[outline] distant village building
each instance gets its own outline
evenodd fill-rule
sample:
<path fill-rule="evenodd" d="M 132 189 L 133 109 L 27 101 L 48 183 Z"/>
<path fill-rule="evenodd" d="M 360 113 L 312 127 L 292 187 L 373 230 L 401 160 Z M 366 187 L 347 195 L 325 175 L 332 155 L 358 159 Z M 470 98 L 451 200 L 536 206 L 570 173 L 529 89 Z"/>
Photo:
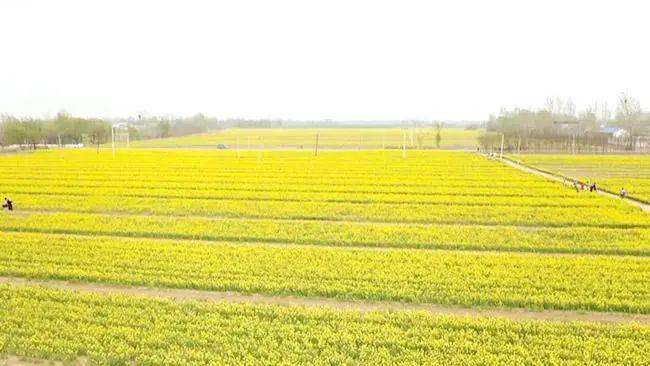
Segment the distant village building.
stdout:
<path fill-rule="evenodd" d="M 598 130 L 598 134 L 600 135 L 603 142 L 608 144 L 611 147 L 615 147 L 619 149 L 624 149 L 628 145 L 629 141 L 627 141 L 628 132 L 624 129 L 617 127 L 602 127 Z"/>
<path fill-rule="evenodd" d="M 560 136 L 570 137 L 573 136 L 580 136 L 584 133 L 582 126 L 583 122 L 578 120 L 570 120 L 566 121 L 555 121 L 552 123 L 556 126 L 555 129 L 555 133 Z"/>
<path fill-rule="evenodd" d="M 601 128 L 599 132 L 605 135 L 609 138 L 619 139 L 622 138 L 626 137 L 627 133 L 628 132 L 624 129 L 616 127 L 604 127 L 606 128 Z"/>

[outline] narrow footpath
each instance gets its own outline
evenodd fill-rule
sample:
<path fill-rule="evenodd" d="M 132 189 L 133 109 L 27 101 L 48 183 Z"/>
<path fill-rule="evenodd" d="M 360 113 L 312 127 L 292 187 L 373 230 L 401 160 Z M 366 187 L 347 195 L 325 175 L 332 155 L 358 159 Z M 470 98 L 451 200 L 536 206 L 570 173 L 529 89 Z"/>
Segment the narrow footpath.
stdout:
<path fill-rule="evenodd" d="M 287 306 L 316 307 L 364 312 L 383 311 L 416 311 L 427 312 L 434 315 L 449 315 L 469 317 L 500 317 L 515 321 L 528 320 L 536 320 L 566 322 L 589 322 L 619 324 L 626 324 L 633 323 L 645 325 L 650 325 L 650 314 L 634 314 L 607 312 L 548 310 L 540 311 L 511 308 L 477 308 L 459 307 L 430 304 L 418 304 L 382 301 L 351 301 L 321 298 L 303 298 L 291 296 L 277 296 L 256 294 L 164 288 L 153 288 L 137 286 L 120 286 L 96 283 L 79 283 L 56 280 L 39 280 L 14 277 L 0 277 L 0 285 L 21 286 L 34 286 L 52 289 L 104 295 L 118 295 L 141 296 L 168 299 L 176 301 L 206 301 Z"/>
<path fill-rule="evenodd" d="M 507 165 L 525 172 L 537 175 L 553 181 L 563 182 L 566 178 L 562 176 L 550 173 L 543 171 L 531 166 L 518 163 L 509 159 L 505 158 L 497 158 L 495 159 Z M 650 205 L 635 200 L 628 197 L 622 198 L 615 194 L 598 189 L 597 193 L 610 198 L 618 200 L 622 200 L 630 204 L 640 208 L 646 212 L 650 212 Z"/>

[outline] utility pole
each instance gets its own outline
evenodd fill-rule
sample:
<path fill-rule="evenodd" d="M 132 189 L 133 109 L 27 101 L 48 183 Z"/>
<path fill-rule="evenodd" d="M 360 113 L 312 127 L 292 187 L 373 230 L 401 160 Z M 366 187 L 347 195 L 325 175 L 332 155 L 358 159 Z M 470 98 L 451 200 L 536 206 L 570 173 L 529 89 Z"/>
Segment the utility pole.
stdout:
<path fill-rule="evenodd" d="M 62 158 L 63 158 L 62 151 L 61 137 L 59 133 L 58 135 L 59 156 Z"/>
<path fill-rule="evenodd" d="M 572 154 L 575 155 L 575 139 L 576 135 L 574 134 L 573 133 L 572 140 Z"/>
<path fill-rule="evenodd" d="M 319 138 L 319 133 L 317 130 L 316 134 L 316 138 L 315 151 L 315 156 L 318 156 L 318 152 Z"/>
<path fill-rule="evenodd" d="M 503 158 L 504 141 L 504 133 L 502 133 L 501 145 L 500 152 L 500 158 Z"/>
<path fill-rule="evenodd" d="M 402 158 L 405 158 L 406 156 L 406 131 L 407 130 L 403 129 L 403 135 L 402 152 Z"/>
<path fill-rule="evenodd" d="M 112 154 L 113 160 L 115 157 L 115 142 L 114 129 L 114 125 L 111 125 L 111 132 L 112 150 Z"/>

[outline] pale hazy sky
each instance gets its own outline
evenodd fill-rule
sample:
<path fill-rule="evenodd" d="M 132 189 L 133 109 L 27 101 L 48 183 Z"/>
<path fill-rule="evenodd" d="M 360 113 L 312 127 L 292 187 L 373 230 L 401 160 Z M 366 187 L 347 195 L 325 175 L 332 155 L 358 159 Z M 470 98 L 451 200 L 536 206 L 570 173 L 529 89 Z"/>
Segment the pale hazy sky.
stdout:
<path fill-rule="evenodd" d="M 62 0 L 54 1 L 0 0 L 0 112 L 28 116 L 52 115 L 62 108 L 76 115 L 105 117 L 134 115 L 138 113 L 190 115 L 197 112 L 224 117 L 307 119 L 406 119 L 481 120 L 503 107 L 537 107 L 549 96 L 573 97 L 579 108 L 596 100 L 614 105 L 617 94 L 624 91 L 640 99 L 643 108 L 650 103 L 650 6 L 641 1 L 443 1 L 311 1 L 307 0 L 287 1 L 124 1 Z"/>

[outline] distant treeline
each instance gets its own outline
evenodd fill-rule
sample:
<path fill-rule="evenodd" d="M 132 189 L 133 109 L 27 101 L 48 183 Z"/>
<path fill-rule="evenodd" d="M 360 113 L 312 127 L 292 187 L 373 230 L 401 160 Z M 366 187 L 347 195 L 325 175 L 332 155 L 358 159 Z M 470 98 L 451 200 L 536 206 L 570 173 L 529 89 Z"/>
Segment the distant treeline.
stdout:
<path fill-rule="evenodd" d="M 614 115 L 605 104 L 593 105 L 578 113 L 572 101 L 558 98 L 548 98 L 545 107 L 539 110 L 520 109 L 502 110 L 499 116 L 491 116 L 486 125 L 486 133 L 479 137 L 479 143 L 485 149 L 499 150 L 503 135 L 504 151 L 539 152 L 579 152 L 650 151 L 650 114 L 642 111 L 638 100 L 626 94 L 621 94 Z"/>
<path fill-rule="evenodd" d="M 46 146 L 52 144 L 80 144 L 84 143 L 99 144 L 106 142 L 110 137 L 110 126 L 109 122 L 98 119 L 86 119 L 74 117 L 61 113 L 59 113 L 55 119 L 21 119 L 6 115 L 0 116 L 0 147 L 4 149 L 6 146 L 15 145 L 22 147 L 27 147 L 35 149 L 39 146 Z"/>
<path fill-rule="evenodd" d="M 281 121 L 236 119 L 220 120 L 214 117 L 209 117 L 199 114 L 189 117 L 141 117 L 124 119 L 106 120 L 95 118 L 79 118 L 62 111 L 53 118 L 46 119 L 20 118 L 5 114 L 0 116 L 0 148 L 11 146 L 34 149 L 54 145 L 85 144 L 100 145 L 111 141 L 111 126 L 116 126 L 116 131 L 121 136 L 127 134 L 131 140 L 171 137 L 207 132 L 229 127 L 278 127 L 282 125 Z"/>
<path fill-rule="evenodd" d="M 188 117 L 164 116 L 144 116 L 107 120 L 95 118 L 82 118 L 73 116 L 61 110 L 54 118 L 19 118 L 9 115 L 0 115 L 0 147 L 14 146 L 33 149 L 57 145 L 94 145 L 98 146 L 111 141 L 111 126 L 115 127 L 116 139 L 123 143 L 126 135 L 132 141 L 136 140 L 174 137 L 211 132 L 226 128 L 348 128 L 356 127 L 363 128 L 392 126 L 410 128 L 414 127 L 441 126 L 441 123 L 417 121 L 374 121 L 343 121 L 343 122 L 327 120 L 304 121 L 269 119 L 220 119 L 199 114 Z M 465 127 L 478 129 L 478 124 Z"/>

